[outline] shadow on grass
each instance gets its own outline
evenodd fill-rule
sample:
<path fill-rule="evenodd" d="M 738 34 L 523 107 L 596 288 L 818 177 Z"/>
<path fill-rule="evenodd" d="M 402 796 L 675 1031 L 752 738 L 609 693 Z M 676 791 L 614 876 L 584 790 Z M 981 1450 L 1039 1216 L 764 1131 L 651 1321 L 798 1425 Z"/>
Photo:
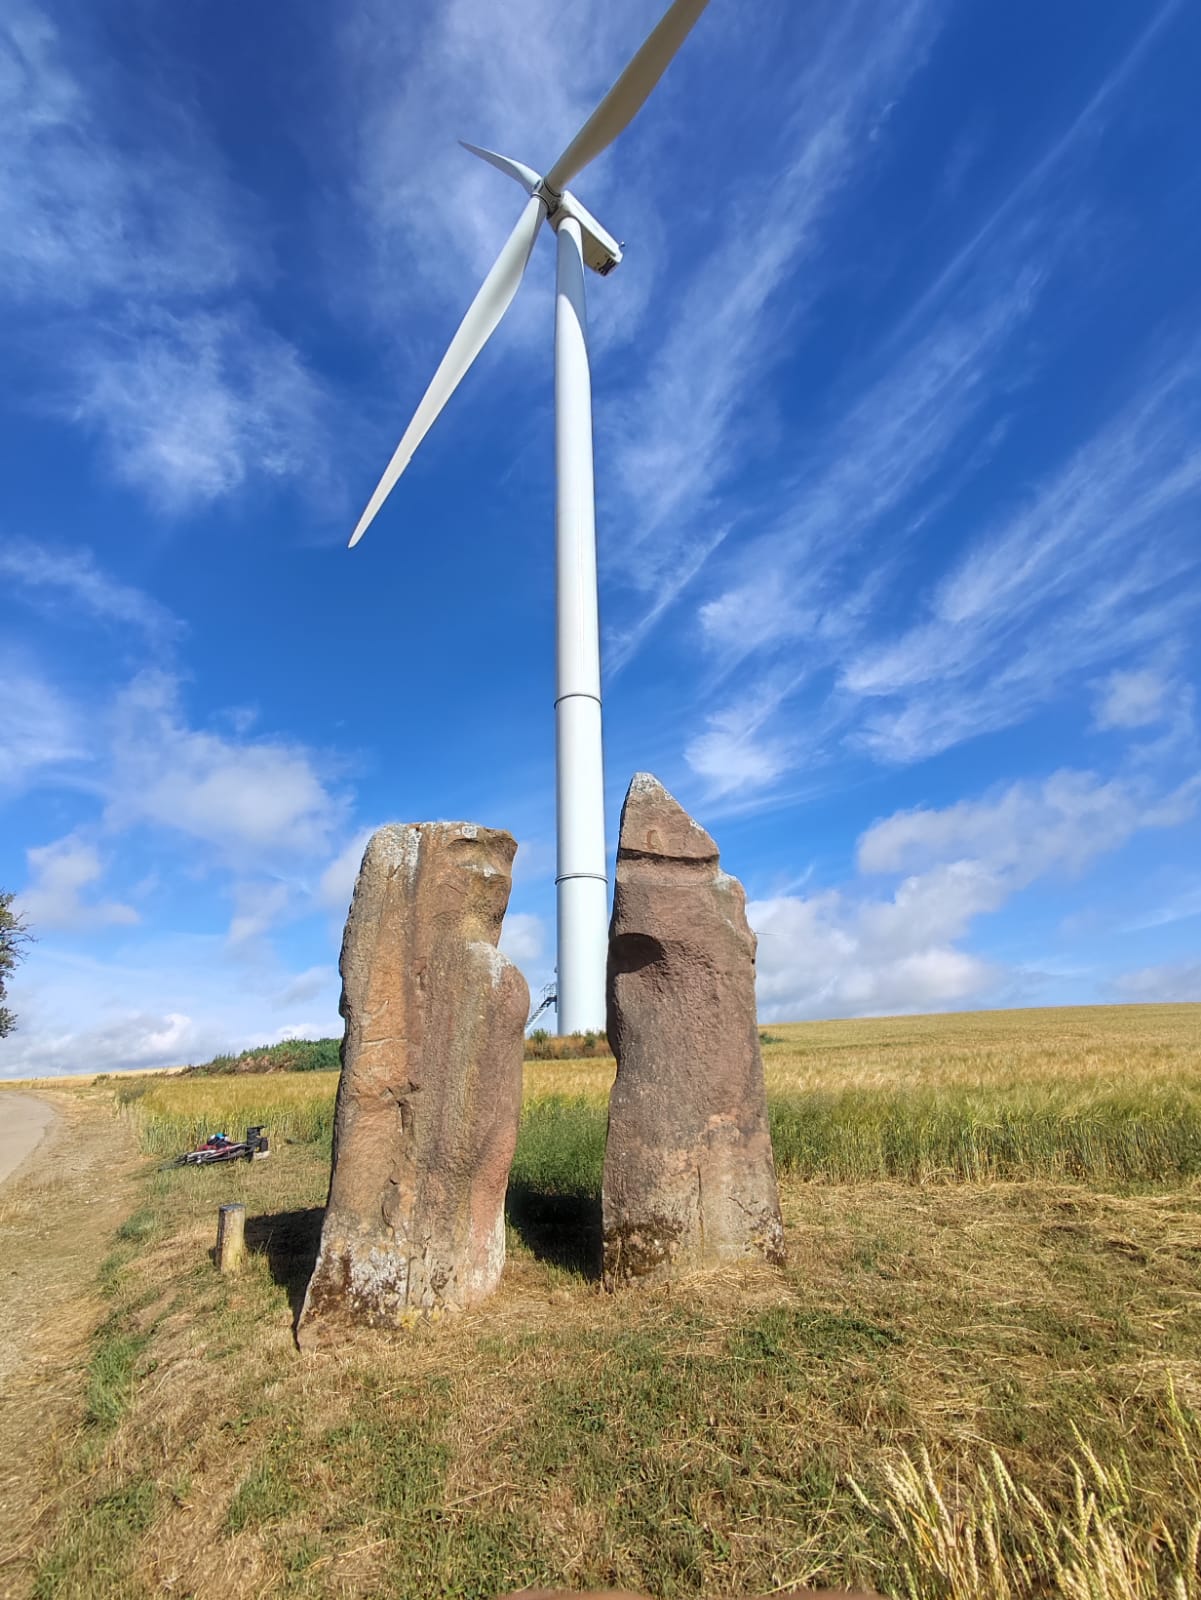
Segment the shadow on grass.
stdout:
<path fill-rule="evenodd" d="M 548 1193 L 517 1181 L 510 1184 L 506 1200 L 506 1219 L 533 1257 L 595 1281 L 601 1274 L 601 1215 L 599 1195 Z M 298 1318 L 317 1257 L 324 1214 L 323 1206 L 248 1216 L 244 1227 L 247 1252 L 265 1256 L 272 1280 L 286 1291 L 294 1318 Z"/>
<path fill-rule="evenodd" d="M 535 1258 L 578 1274 L 591 1281 L 599 1280 L 601 1269 L 601 1205 L 599 1195 L 584 1193 L 550 1193 L 517 1180 L 511 1180 L 506 1199 L 507 1220 L 522 1242 Z"/>
<path fill-rule="evenodd" d="M 246 1217 L 245 1238 L 248 1252 L 265 1256 L 273 1280 L 287 1292 L 294 1320 L 298 1318 L 317 1256 L 324 1213 L 323 1206 Z"/>

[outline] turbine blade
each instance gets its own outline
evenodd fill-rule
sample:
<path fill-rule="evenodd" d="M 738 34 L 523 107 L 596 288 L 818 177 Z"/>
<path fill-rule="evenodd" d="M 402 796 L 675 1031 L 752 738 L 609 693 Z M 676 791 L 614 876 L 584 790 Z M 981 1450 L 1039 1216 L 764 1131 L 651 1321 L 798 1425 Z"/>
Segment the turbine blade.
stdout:
<path fill-rule="evenodd" d="M 547 188 L 557 195 L 589 163 L 604 151 L 631 122 L 656 85 L 702 12 L 709 0 L 674 0 L 669 8 L 596 109 L 546 175 Z"/>
<path fill-rule="evenodd" d="M 482 147 L 478 147 L 464 140 L 459 140 L 461 146 L 515 180 L 526 190 L 527 194 L 531 194 L 540 186 L 541 178 L 533 169 L 517 161 Z"/>
<path fill-rule="evenodd" d="M 539 227 L 546 214 L 545 202 L 532 196 L 470 306 L 348 543 L 353 548 L 359 541 L 411 459 L 415 451 L 511 304 L 523 277 Z"/>

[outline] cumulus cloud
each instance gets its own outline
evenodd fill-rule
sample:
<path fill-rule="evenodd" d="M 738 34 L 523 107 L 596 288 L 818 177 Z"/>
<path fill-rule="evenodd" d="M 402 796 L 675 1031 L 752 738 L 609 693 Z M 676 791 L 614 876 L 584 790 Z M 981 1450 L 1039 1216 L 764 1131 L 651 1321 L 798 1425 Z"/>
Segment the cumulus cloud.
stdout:
<path fill-rule="evenodd" d="M 864 885 L 751 901 L 747 915 L 759 935 L 758 990 L 761 1013 L 766 1019 L 926 1010 L 978 1002 L 1002 991 L 1005 972 L 959 945 L 980 917 L 993 913 L 1039 878 L 1055 872 L 1077 872 L 1102 853 L 1115 849 L 1140 828 L 1174 825 L 1188 815 L 1196 796 L 1177 791 L 1167 798 L 1144 794 L 1117 780 L 1105 782 L 1088 773 L 1061 771 L 1038 783 L 1019 783 L 990 798 L 898 813 L 872 825 L 858 841 L 857 864 L 862 875 L 903 875 L 890 894 L 872 894 Z M 1164 981 L 1187 989 L 1188 977 L 1177 974 Z"/>
<path fill-rule="evenodd" d="M 104 874 L 104 866 L 97 848 L 74 833 L 49 844 L 26 851 L 31 876 L 30 882 L 20 895 L 21 908 L 31 926 L 40 930 L 65 929 L 74 930 L 93 929 L 109 925 L 128 925 L 139 921 L 138 911 L 125 903 L 84 898 L 87 891 L 94 889 Z"/>
<path fill-rule="evenodd" d="M 206 1039 L 203 1024 L 187 1014 L 136 1009 L 115 1013 L 97 1026 L 66 1027 L 49 1022 L 37 1027 L 40 1018 L 31 1016 L 19 990 L 14 996 L 20 1031 L 7 1043 L 3 1060 L 3 1076 L 32 1077 L 105 1072 L 173 1066 L 204 1058 Z M 222 1045 L 215 1045 L 208 1054 L 216 1054 Z"/>
<path fill-rule="evenodd" d="M 140 675 L 118 696 L 113 715 L 111 795 L 105 819 L 113 829 L 146 823 L 187 835 L 212 846 L 220 859 L 232 864 L 326 855 L 332 835 L 344 819 L 346 802 L 329 788 L 310 748 L 276 739 L 239 740 L 191 727 L 184 716 L 177 680 L 164 673 L 151 672 Z"/>
<path fill-rule="evenodd" d="M 964 801 L 942 809 L 920 808 L 899 813 L 871 826 L 858 842 L 858 864 L 862 872 L 895 872 L 969 856 L 1024 883 L 1054 867 L 1077 871 L 1095 856 L 1117 846 L 1139 826 L 1156 819 L 1156 807 L 1141 800 L 1131 786 L 1119 780 L 1102 781 L 1089 773 L 1064 770 L 1038 783 L 1018 782 L 991 799 Z"/>
<path fill-rule="evenodd" d="M 67 951 L 50 939 L 38 942 L 36 961 L 23 965 L 11 986 L 11 1004 L 19 1025 L 0 1050 L 0 1077 L 19 1077 L 165 1067 L 200 1061 L 285 1037 L 324 1037 L 339 1032 L 337 974 L 329 967 L 289 974 L 267 951 L 262 962 L 251 965 L 231 960 L 219 936 L 149 934 L 131 930 L 118 946 L 110 941 L 102 955 L 90 956 Z"/>
<path fill-rule="evenodd" d="M 990 964 L 938 937 L 938 915 L 928 900 L 924 925 L 913 927 L 906 918 L 904 901 L 922 898 L 922 887 L 910 883 L 893 901 L 857 903 L 834 890 L 809 897 L 786 896 L 748 902 L 747 915 L 758 936 L 757 989 L 760 1016 L 765 1020 L 788 1020 L 808 1017 L 900 1013 L 960 1006 L 982 998 L 998 976 Z M 948 912 L 946 932 L 960 931 L 963 911 Z"/>

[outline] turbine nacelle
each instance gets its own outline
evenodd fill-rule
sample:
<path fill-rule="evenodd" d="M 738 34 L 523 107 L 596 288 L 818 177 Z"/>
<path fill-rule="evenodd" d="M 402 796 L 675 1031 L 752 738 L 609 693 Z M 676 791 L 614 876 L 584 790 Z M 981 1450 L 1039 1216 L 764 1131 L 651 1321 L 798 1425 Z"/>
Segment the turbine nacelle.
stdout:
<path fill-rule="evenodd" d="M 568 190 L 558 197 L 557 206 L 548 212 L 548 221 L 555 230 L 563 218 L 571 218 L 581 226 L 584 264 L 603 277 L 612 271 L 622 261 L 622 246 Z M 538 195 L 548 201 L 554 198 L 543 184 Z"/>
<path fill-rule="evenodd" d="M 531 196 L 540 199 L 546 208 L 546 219 L 556 231 L 561 219 L 570 218 L 580 224 L 585 264 L 600 275 L 607 275 L 622 261 L 622 246 L 597 220 L 570 191 L 555 192 L 541 176 L 531 168 L 511 158 L 460 140 L 464 148 L 512 178 Z"/>

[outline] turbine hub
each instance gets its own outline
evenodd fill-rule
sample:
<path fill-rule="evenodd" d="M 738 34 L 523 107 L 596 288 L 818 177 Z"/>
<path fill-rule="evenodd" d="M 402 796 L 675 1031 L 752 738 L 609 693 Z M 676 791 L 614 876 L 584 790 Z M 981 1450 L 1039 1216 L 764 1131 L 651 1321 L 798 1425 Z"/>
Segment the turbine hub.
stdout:
<path fill-rule="evenodd" d="M 546 219 L 555 230 L 564 216 L 571 216 L 581 227 L 585 264 L 602 276 L 608 274 L 622 260 L 622 247 L 570 192 L 553 190 L 545 178 L 523 163 L 500 153 L 460 140 L 464 148 L 516 181 L 528 195 L 538 198 L 546 208 Z"/>

